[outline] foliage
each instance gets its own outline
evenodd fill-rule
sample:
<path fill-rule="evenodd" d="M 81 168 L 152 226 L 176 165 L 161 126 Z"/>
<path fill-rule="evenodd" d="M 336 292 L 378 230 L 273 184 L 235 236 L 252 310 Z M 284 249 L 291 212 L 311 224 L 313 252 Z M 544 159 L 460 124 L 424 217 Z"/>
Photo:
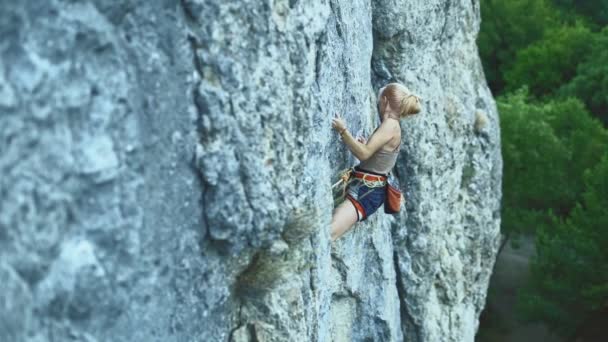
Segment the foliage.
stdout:
<path fill-rule="evenodd" d="M 502 225 L 503 233 L 537 233 L 537 255 L 531 266 L 531 281 L 520 297 L 520 309 L 527 319 L 545 321 L 564 334 L 570 334 L 580 322 L 574 316 L 582 319 L 598 308 L 596 303 L 608 303 L 608 248 L 608 181 L 608 131 L 587 112 L 582 102 L 575 98 L 559 99 L 543 102 L 532 102 L 528 97 L 527 88 L 498 99 L 503 143 L 504 172 L 503 177 L 503 210 Z"/>
<path fill-rule="evenodd" d="M 505 85 L 503 71 L 510 68 L 516 55 L 517 51 L 542 38 L 548 29 L 557 27 L 559 13 L 547 0 L 481 0 L 481 14 L 482 20 L 478 40 L 479 50 L 486 76 L 491 88 L 495 94 L 501 93 Z"/>
<path fill-rule="evenodd" d="M 595 120 L 590 116 L 580 101 L 574 98 L 550 101 L 546 103 L 530 103 L 527 98 L 527 92 L 525 89 L 499 99 L 498 104 L 501 119 L 502 151 L 504 161 L 503 180 L 503 206 L 502 225 L 503 233 L 532 233 L 541 226 L 552 225 L 550 212 L 565 218 L 581 197 L 584 187 L 581 175 L 583 171 L 595 165 L 608 144 L 608 132 Z"/>
<path fill-rule="evenodd" d="M 513 1 L 481 0 L 482 21 L 478 40 L 479 48 L 486 76 L 494 94 L 500 95 L 497 100 L 501 124 L 502 152 L 504 161 L 503 180 L 502 233 L 515 238 L 522 232 L 536 235 L 536 255 L 531 265 L 530 282 L 520 293 L 518 305 L 525 318 L 547 322 L 555 331 L 569 335 L 594 313 L 608 311 L 608 191 L 608 113 L 608 27 L 601 28 L 608 23 L 608 0 L 517 0 Z M 603 121 L 604 126 L 588 112 Z"/>
<path fill-rule="evenodd" d="M 570 217 L 563 219 L 553 218 L 554 223 L 553 227 L 545 226 L 537 233 L 537 254 L 531 265 L 531 280 L 527 287 L 520 293 L 518 304 L 519 308 L 526 318 L 532 320 L 542 320 L 548 323 L 555 329 L 565 335 L 571 335 L 582 322 L 594 313 L 608 306 L 608 248 L 608 210 L 608 152 L 598 164 L 584 174 L 585 191 L 581 203 L 574 208 Z"/>
<path fill-rule="evenodd" d="M 596 24 L 600 26 L 604 26 L 608 24 L 608 2 L 604 0 L 553 0 L 554 3 L 568 12 L 575 11 L 584 16 L 589 18 Z"/>
<path fill-rule="evenodd" d="M 588 109 L 608 127 L 608 26 L 604 30 L 595 36 L 593 41 L 591 51 L 588 57 L 585 61 L 578 65 L 576 75 L 571 81 L 560 88 L 559 94 L 563 96 L 575 96 L 584 101 Z"/>
<path fill-rule="evenodd" d="M 560 188 L 551 185 L 562 182 L 567 178 L 563 171 L 563 167 L 567 162 L 567 149 L 559 140 L 545 119 L 546 113 L 542 107 L 526 103 L 525 92 L 499 99 L 498 104 L 501 119 L 502 149 L 504 162 L 503 183 L 503 232 L 532 232 L 540 218 L 545 215 L 546 210 L 556 205 L 561 201 L 563 192 Z"/>
<path fill-rule="evenodd" d="M 507 90 L 514 90 L 525 84 L 529 86 L 531 93 L 537 96 L 551 95 L 563 84 L 571 80 L 576 74 L 576 68 L 590 52 L 594 38 L 593 33 L 586 27 L 578 24 L 574 26 L 566 26 L 550 31 L 544 39 L 534 43 L 517 52 L 514 64 L 505 74 Z"/>

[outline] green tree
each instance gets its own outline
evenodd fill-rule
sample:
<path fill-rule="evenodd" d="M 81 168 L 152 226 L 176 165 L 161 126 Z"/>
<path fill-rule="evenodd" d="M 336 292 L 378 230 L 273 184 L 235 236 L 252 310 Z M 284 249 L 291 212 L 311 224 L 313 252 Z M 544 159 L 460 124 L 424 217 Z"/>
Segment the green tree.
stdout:
<path fill-rule="evenodd" d="M 568 83 L 562 86 L 558 93 L 563 96 L 575 96 L 583 100 L 590 111 L 603 122 L 605 126 L 608 126 L 608 26 L 599 33 L 595 35 L 591 47 L 591 51 L 584 62 L 579 64 L 576 71 L 576 76 Z"/>
<path fill-rule="evenodd" d="M 574 78 L 578 66 L 590 53 L 594 40 L 594 33 L 580 23 L 574 26 L 565 26 L 549 31 L 545 38 L 517 52 L 516 58 L 512 67 L 504 73 L 508 90 L 514 90 L 524 85 L 528 85 L 532 94 L 538 97 L 555 94 L 562 85 Z"/>
<path fill-rule="evenodd" d="M 519 310 L 527 319 L 544 321 L 557 331 L 571 336 L 576 328 L 584 329 L 592 318 L 608 311 L 608 203 L 608 130 L 588 111 L 608 125 L 608 28 L 597 30 L 608 22 L 608 0 L 517 0 L 511 1 L 481 0 L 482 19 L 478 42 L 485 73 L 494 94 L 505 94 L 497 98 L 501 124 L 502 153 L 504 161 L 503 178 L 502 231 L 509 238 L 524 233 L 535 233 L 537 254 L 531 265 L 531 281 L 519 294 Z"/>
<path fill-rule="evenodd" d="M 528 320 L 546 322 L 555 330 L 565 335 L 571 335 L 580 324 L 595 314 L 608 308 L 608 233 L 608 153 L 606 153 L 598 164 L 584 173 L 585 190 L 581 203 L 574 208 L 570 217 L 563 219 L 553 218 L 553 227 L 543 226 L 537 235 L 537 253 L 531 265 L 531 281 L 520 293 L 518 300 L 518 308 Z"/>
<path fill-rule="evenodd" d="M 608 134 L 599 122 L 590 116 L 581 102 L 573 98 L 555 100 L 544 103 L 530 102 L 525 89 L 510 95 L 499 98 L 497 102 L 501 120 L 502 152 L 504 161 L 503 182 L 502 231 L 506 234 L 533 233 L 542 226 L 552 227 L 552 216 L 567 217 L 574 206 L 580 200 L 584 187 L 581 175 L 587 169 L 595 165 L 608 144 Z"/>
<path fill-rule="evenodd" d="M 505 85 L 503 74 L 503 70 L 510 68 L 517 51 L 542 38 L 548 29 L 557 27 L 558 23 L 559 12 L 547 0 L 481 0 L 481 26 L 477 41 L 486 77 L 492 90 L 496 94 L 501 93 Z"/>
<path fill-rule="evenodd" d="M 604 26 L 608 24 L 608 1 L 602 0 L 553 0 L 554 3 L 567 11 L 575 11 L 580 14 L 591 19 L 594 23 L 600 26 Z"/>

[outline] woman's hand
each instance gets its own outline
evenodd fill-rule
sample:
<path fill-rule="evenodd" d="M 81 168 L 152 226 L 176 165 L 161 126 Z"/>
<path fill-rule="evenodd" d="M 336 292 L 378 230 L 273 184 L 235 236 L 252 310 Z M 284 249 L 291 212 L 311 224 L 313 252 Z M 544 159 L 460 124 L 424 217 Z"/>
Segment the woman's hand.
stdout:
<path fill-rule="evenodd" d="M 340 132 L 347 127 L 344 121 L 337 112 L 335 116 L 332 120 L 332 127 L 338 132 Z"/>

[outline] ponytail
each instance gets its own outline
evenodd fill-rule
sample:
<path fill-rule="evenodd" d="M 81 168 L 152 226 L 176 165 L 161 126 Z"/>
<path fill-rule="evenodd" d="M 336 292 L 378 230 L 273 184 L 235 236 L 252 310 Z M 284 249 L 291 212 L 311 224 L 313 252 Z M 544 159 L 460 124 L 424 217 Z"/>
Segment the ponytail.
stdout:
<path fill-rule="evenodd" d="M 390 83 L 381 89 L 379 93 L 379 97 L 386 96 L 391 107 L 399 114 L 399 118 L 395 119 L 400 119 L 410 115 L 419 113 L 421 110 L 420 98 L 412 93 L 407 87 L 399 83 Z"/>
<path fill-rule="evenodd" d="M 400 104 L 400 117 L 402 118 L 412 114 L 416 114 L 421 111 L 420 100 L 416 95 L 411 94 L 406 96 L 402 97 Z"/>

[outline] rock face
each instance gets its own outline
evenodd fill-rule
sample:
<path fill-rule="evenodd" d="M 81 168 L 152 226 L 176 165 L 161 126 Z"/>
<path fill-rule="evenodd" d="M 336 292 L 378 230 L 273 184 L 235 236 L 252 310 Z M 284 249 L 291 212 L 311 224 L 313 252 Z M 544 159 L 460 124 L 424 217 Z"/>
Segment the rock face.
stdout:
<path fill-rule="evenodd" d="M 498 246 L 502 165 L 497 112 L 484 78 L 475 43 L 480 20 L 478 1 L 326 0 L 221 1 L 217 0 L 35 1 L 2 2 L 0 32 L 0 341 L 473 341 Z M 331 244 L 329 227 L 333 208 L 331 186 L 340 170 L 358 163 L 330 126 L 334 112 L 342 113 L 352 134 L 369 135 L 379 123 L 375 100 L 377 90 L 388 81 L 400 81 L 423 97 L 423 112 L 402 122 L 402 148 L 395 171 L 408 201 L 399 215 L 389 216 L 381 210 Z"/>

